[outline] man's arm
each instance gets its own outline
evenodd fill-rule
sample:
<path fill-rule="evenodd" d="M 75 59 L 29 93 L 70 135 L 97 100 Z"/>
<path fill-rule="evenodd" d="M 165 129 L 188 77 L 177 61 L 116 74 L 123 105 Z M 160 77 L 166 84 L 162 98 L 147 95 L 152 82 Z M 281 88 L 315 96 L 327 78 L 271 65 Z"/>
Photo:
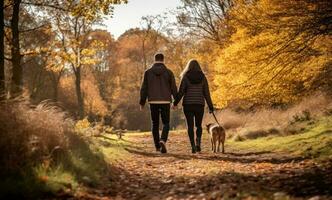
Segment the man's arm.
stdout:
<path fill-rule="evenodd" d="M 177 91 L 178 93 L 175 79 L 173 72 L 169 70 L 171 78 L 171 82 L 170 84 L 171 88 L 171 92 L 174 100 L 175 100 L 177 96 Z"/>
<path fill-rule="evenodd" d="M 146 73 L 145 71 L 144 75 L 140 91 L 140 100 L 139 104 L 142 106 L 144 106 L 145 105 L 148 94 L 148 85 L 147 80 Z"/>

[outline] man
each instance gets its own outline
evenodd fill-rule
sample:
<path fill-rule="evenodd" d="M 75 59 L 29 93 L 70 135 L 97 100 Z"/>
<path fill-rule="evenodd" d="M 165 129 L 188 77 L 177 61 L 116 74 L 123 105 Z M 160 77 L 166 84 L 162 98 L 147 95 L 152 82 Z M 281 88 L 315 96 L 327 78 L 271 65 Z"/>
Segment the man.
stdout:
<path fill-rule="evenodd" d="M 143 81 L 140 92 L 140 107 L 142 111 L 147 99 L 150 106 L 152 125 L 152 132 L 155 146 L 157 151 L 159 151 L 162 153 L 167 153 L 166 144 L 168 136 L 169 131 L 170 111 L 170 105 L 172 102 L 172 95 L 174 100 L 177 94 L 177 89 L 175 80 L 174 75 L 171 70 L 166 67 L 164 63 L 164 55 L 159 53 L 155 55 L 155 62 L 149 69 L 145 71 Z M 160 138 L 159 131 L 159 116 L 161 116 L 163 127 L 161 136 Z"/>

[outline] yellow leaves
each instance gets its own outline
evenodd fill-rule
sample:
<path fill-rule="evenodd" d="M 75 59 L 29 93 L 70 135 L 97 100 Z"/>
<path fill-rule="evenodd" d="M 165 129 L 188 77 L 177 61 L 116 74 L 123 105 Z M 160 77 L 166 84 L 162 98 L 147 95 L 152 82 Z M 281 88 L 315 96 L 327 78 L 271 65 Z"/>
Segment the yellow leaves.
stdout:
<path fill-rule="evenodd" d="M 45 55 L 46 65 L 46 70 L 56 72 L 56 73 L 61 71 L 64 69 L 66 61 L 70 60 L 69 59 L 68 55 L 63 52 L 52 49 L 49 53 L 48 55 Z"/>
<path fill-rule="evenodd" d="M 75 125 L 75 131 L 81 133 L 79 132 L 83 132 L 90 127 L 90 123 L 87 118 L 85 118 L 82 120 L 77 121 L 77 123 Z"/>
<path fill-rule="evenodd" d="M 219 54 L 215 62 L 216 73 L 214 77 L 214 81 L 216 88 L 213 92 L 213 96 L 219 106 L 223 106 L 233 102 L 243 101 L 261 104 L 282 103 L 291 102 L 300 98 L 304 91 L 309 91 L 322 72 L 323 68 L 332 59 L 329 55 L 331 44 L 331 37 L 326 37 L 320 36 L 312 43 L 306 43 L 306 33 L 299 34 L 294 39 L 294 32 L 293 28 L 276 29 L 273 27 L 282 27 L 286 24 L 294 21 L 299 22 L 306 20 L 305 17 L 294 19 L 294 15 L 284 15 L 282 7 L 292 8 L 295 4 L 287 4 L 280 2 L 273 2 L 270 0 L 263 0 L 249 5 L 245 4 L 240 4 L 236 9 L 232 11 L 231 22 L 236 31 L 232 34 L 231 39 L 232 43 L 223 50 L 219 50 Z M 304 45 L 311 46 L 301 50 Z"/>
<path fill-rule="evenodd" d="M 92 56 L 97 52 L 93 49 L 86 49 L 88 48 L 84 49 L 81 51 L 81 56 Z"/>
<path fill-rule="evenodd" d="M 247 37 L 248 31 L 248 30 L 244 28 L 239 27 L 238 29 L 237 27 L 236 34 L 233 34 L 231 37 L 231 41 L 233 42 L 237 42 L 245 38 L 246 35 Z"/>
<path fill-rule="evenodd" d="M 54 41 L 51 45 L 52 48 L 47 49 L 47 56 L 46 54 L 47 60 L 47 70 L 58 72 L 63 70 L 64 68 L 73 67 L 77 68 L 78 67 L 90 66 L 96 64 L 101 61 L 98 57 L 98 50 L 102 49 L 106 46 L 102 42 L 95 40 L 92 41 L 87 45 L 84 36 L 79 40 L 74 40 L 67 36 L 66 42 L 58 41 Z"/>
<path fill-rule="evenodd" d="M 46 68 L 46 70 L 51 71 L 57 73 L 61 72 L 63 70 L 64 66 L 65 65 L 58 64 L 60 65 L 50 64 L 52 65 L 47 65 Z"/>
<path fill-rule="evenodd" d="M 74 16 L 79 16 L 84 17 L 87 21 L 92 21 L 100 19 L 101 15 L 107 15 L 112 14 L 113 9 L 112 5 L 116 4 L 127 3 L 127 0 L 82 0 L 78 1 L 74 0 L 70 0 L 69 6 L 72 14 Z"/>
<path fill-rule="evenodd" d="M 100 60 L 93 58 L 83 58 L 85 59 L 81 60 L 81 64 L 84 65 L 92 65 L 97 64 Z"/>
<path fill-rule="evenodd" d="M 98 57 L 96 57 L 97 51 L 95 48 L 85 48 L 87 49 L 83 49 L 80 56 L 81 56 L 81 64 L 84 65 L 92 65 L 96 64 L 100 61 Z"/>
<path fill-rule="evenodd" d="M 104 41 L 94 40 L 93 40 L 90 46 L 95 49 L 102 49 L 106 47 L 108 45 L 102 42 Z"/>

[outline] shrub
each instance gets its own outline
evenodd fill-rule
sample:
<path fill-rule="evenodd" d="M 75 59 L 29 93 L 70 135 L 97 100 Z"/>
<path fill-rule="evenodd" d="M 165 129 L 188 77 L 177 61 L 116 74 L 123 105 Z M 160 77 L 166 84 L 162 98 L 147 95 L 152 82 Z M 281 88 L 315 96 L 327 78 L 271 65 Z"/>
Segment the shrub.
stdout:
<path fill-rule="evenodd" d="M 304 121 L 308 121 L 312 119 L 311 115 L 309 110 L 305 110 L 300 113 L 298 113 L 293 116 L 293 120 L 289 122 L 292 124 L 293 123 Z"/>
<path fill-rule="evenodd" d="M 288 108 L 277 109 L 267 108 L 258 108 L 254 111 L 245 111 L 237 112 L 230 109 L 226 109 L 216 112 L 217 117 L 220 123 L 227 129 L 227 133 L 234 133 L 232 137 L 237 134 L 241 135 L 242 139 L 253 139 L 259 137 L 264 137 L 270 135 L 284 135 L 301 133 L 308 124 L 301 124 L 304 123 L 310 122 L 314 119 L 321 116 L 330 114 L 332 109 L 331 97 L 323 94 L 316 94 L 310 97 L 305 97 L 302 102 L 292 105 L 288 105 Z M 204 120 L 205 123 L 215 122 L 212 116 L 207 114 Z"/>
<path fill-rule="evenodd" d="M 83 133 L 87 131 L 91 126 L 91 125 L 87 118 L 85 118 L 85 119 L 77 121 L 75 125 L 75 130 L 76 132 Z"/>
<path fill-rule="evenodd" d="M 64 113 L 55 107 L 51 106 L 46 103 L 39 104 L 38 106 L 31 108 L 26 101 L 11 101 L 9 102 L 3 102 L 0 106 L 0 150 L 1 154 L 0 159 L 1 167 L 5 169 L 15 169 L 20 168 L 28 164 L 33 164 L 45 158 L 51 156 L 51 152 L 55 149 L 67 149 L 67 140 L 65 136 L 66 132 L 71 131 L 72 125 L 72 121 L 67 119 Z"/>
<path fill-rule="evenodd" d="M 246 139 L 242 137 L 242 136 L 238 134 L 234 136 L 233 139 L 235 141 L 243 141 Z"/>

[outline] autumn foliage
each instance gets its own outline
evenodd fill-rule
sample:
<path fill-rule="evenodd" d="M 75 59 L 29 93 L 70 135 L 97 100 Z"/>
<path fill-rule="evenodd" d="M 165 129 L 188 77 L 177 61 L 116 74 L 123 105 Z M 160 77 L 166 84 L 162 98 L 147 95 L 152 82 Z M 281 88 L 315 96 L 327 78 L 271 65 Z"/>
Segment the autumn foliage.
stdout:
<path fill-rule="evenodd" d="M 332 69 L 332 0 L 181 0 L 177 9 L 169 12 L 177 20 L 171 23 L 165 14 L 142 16 L 139 27 L 132 27 L 118 37 L 113 36 L 112 30 L 107 31 L 104 26 L 112 16 L 115 4 L 127 3 L 127 0 L 1 0 L 0 8 L 0 199 L 272 199 L 329 199 L 331 195 L 331 179 Z M 158 52 L 165 54 L 165 65 L 175 73 L 176 83 L 180 83 L 180 74 L 190 59 L 198 60 L 208 80 L 214 103 L 216 119 L 206 112 L 203 125 L 219 120 L 226 131 L 226 154 L 211 154 L 209 134 L 204 130 L 202 144 L 202 153 L 191 156 L 182 109 L 172 110 L 170 120 L 171 132 L 168 144 L 170 154 L 160 155 L 152 145 L 151 133 L 141 133 L 151 129 L 149 107 L 139 110 L 139 92 L 144 72 L 154 63 L 154 55 Z"/>
<path fill-rule="evenodd" d="M 229 13 L 228 25 L 233 28 L 234 32 L 230 38 L 230 42 L 225 48 L 221 49 L 215 65 L 216 70 L 215 83 L 218 88 L 214 91 L 214 96 L 219 106 L 224 106 L 236 101 L 246 101 L 249 105 L 260 104 L 285 104 L 295 102 L 307 95 L 318 89 L 328 89 L 327 85 L 331 84 L 329 75 L 326 70 L 331 64 L 331 48 L 332 42 L 330 34 L 330 27 L 326 23 L 328 19 L 330 3 L 327 1 L 279 1 L 264 0 L 251 3 L 247 3 L 239 1 Z"/>
<path fill-rule="evenodd" d="M 153 62 L 153 55 L 157 52 L 164 52 L 166 59 L 166 64 L 174 73 L 179 83 L 179 75 L 188 61 L 193 58 L 198 60 L 207 76 L 210 84 L 214 103 L 217 108 L 228 108 L 246 111 L 263 107 L 284 108 L 298 102 L 318 91 L 331 94 L 331 10 L 331 2 L 327 0 L 312 1 L 306 0 L 273 1 L 269 0 L 250 1 L 234 0 L 225 0 L 197 1 L 185 0 L 175 12 L 178 22 L 170 25 L 162 15 L 142 17 L 141 27 L 128 30 L 116 39 L 107 31 L 95 28 L 95 25 L 101 23 L 104 15 L 110 15 L 113 9 L 112 5 L 127 2 L 123 1 L 60 1 L 56 3 L 49 1 L 37 1 L 15 2 L 20 5 L 20 23 L 9 27 L 4 27 L 4 52 L 6 59 L 5 75 L 6 90 L 8 96 L 15 96 L 15 90 L 22 89 L 31 99 L 32 103 L 37 104 L 43 100 L 50 99 L 71 113 L 77 120 L 87 117 L 91 121 L 102 121 L 106 124 L 121 129 L 149 130 L 149 115 L 147 111 L 140 112 L 137 105 L 139 90 L 143 73 Z M 11 21 L 15 19 L 13 4 L 5 0 L 4 19 Z M 180 111 L 175 111 L 173 127 L 182 123 Z M 46 16 L 39 19 L 33 15 L 33 11 L 43 12 Z M 22 85 L 16 85 L 18 77 L 22 77 Z M 11 51 L 18 48 L 21 55 L 17 58 L 17 51 Z M 18 37 L 14 31 L 19 28 Z"/>

